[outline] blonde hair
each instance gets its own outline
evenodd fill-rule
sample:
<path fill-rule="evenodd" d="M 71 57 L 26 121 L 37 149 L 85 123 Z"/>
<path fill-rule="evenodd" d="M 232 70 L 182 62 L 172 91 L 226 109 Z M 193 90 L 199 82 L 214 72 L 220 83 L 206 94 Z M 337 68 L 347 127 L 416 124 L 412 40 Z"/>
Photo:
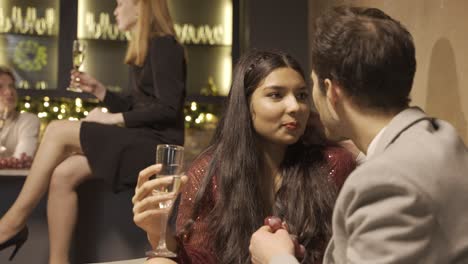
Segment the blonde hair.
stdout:
<path fill-rule="evenodd" d="M 149 38 L 156 36 L 166 36 L 168 35 L 176 37 L 173 22 L 168 7 L 167 0 L 134 0 L 138 6 L 138 17 L 127 51 L 125 59 L 125 63 L 141 66 L 143 65 L 148 50 Z"/>

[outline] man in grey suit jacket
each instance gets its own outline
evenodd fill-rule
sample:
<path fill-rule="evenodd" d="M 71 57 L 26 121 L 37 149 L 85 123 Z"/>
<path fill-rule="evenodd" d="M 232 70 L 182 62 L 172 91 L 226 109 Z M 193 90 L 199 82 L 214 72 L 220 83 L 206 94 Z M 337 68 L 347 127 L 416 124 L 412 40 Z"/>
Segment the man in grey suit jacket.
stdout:
<path fill-rule="evenodd" d="M 334 209 L 333 222 L 333 235 L 324 256 L 324 263 L 370 263 L 374 264 L 453 263 L 468 263 L 468 150 L 452 126 L 444 121 L 429 117 L 420 109 L 408 107 L 409 96 L 416 67 L 414 44 L 410 33 L 397 21 L 377 9 L 340 7 L 325 14 L 317 21 L 316 33 L 312 41 L 313 79 L 313 98 L 328 136 L 333 139 L 351 138 L 359 149 L 367 154 L 367 161 L 356 169 L 348 178 L 341 190 Z M 286 231 L 271 233 L 268 227 L 262 227 L 252 236 L 250 248 L 253 263 L 299 263 L 293 255 L 294 247 Z"/>

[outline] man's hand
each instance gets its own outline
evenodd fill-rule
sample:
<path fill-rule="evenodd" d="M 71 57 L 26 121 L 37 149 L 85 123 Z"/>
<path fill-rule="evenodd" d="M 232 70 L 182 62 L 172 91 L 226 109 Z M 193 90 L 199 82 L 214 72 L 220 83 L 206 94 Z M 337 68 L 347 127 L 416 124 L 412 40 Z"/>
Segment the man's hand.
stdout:
<path fill-rule="evenodd" d="M 251 256 L 252 263 L 257 264 L 268 264 L 272 257 L 276 255 L 284 255 L 288 254 L 294 256 L 295 248 L 293 241 L 291 238 L 289 233 L 284 229 L 279 229 L 274 233 L 272 233 L 272 229 L 268 226 L 263 226 L 253 234 L 251 238 L 249 249 Z"/>

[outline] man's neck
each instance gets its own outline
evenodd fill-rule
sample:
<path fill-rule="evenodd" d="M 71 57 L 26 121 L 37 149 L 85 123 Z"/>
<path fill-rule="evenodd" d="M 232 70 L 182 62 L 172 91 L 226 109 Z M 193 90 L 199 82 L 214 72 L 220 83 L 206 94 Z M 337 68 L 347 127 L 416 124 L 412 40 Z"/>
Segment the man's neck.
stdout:
<path fill-rule="evenodd" d="M 350 133 L 349 137 L 362 152 L 367 154 L 369 146 L 372 141 L 382 129 L 388 125 L 397 113 L 387 113 L 389 114 L 379 113 L 359 112 L 355 111 L 350 115 L 350 119 L 349 123 L 350 129 L 349 128 Z"/>

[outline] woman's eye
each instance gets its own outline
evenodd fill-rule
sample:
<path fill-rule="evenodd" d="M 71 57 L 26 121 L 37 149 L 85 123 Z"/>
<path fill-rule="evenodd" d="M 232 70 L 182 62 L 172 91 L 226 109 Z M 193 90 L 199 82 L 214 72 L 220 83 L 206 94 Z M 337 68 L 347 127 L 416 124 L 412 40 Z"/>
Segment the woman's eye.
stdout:
<path fill-rule="evenodd" d="M 302 92 L 298 94 L 297 97 L 299 100 L 304 100 L 308 99 L 309 95 L 307 92 Z"/>
<path fill-rule="evenodd" d="M 279 93 L 275 93 L 277 92 L 268 94 L 268 97 L 275 99 L 277 99 L 281 98 L 281 94 Z"/>

